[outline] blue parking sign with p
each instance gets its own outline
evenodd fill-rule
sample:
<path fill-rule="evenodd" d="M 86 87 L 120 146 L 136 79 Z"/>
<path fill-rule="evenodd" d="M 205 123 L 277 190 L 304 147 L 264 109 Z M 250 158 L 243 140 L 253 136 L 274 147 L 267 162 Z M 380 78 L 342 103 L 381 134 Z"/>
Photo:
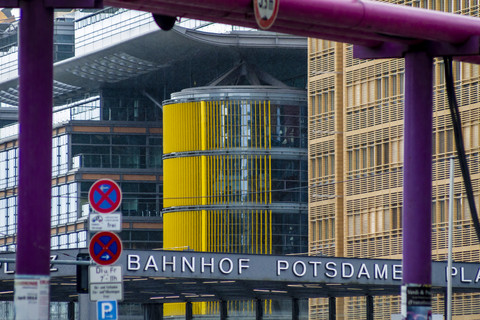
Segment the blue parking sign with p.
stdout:
<path fill-rule="evenodd" d="M 97 320 L 118 320 L 118 314 L 117 301 L 97 301 Z"/>

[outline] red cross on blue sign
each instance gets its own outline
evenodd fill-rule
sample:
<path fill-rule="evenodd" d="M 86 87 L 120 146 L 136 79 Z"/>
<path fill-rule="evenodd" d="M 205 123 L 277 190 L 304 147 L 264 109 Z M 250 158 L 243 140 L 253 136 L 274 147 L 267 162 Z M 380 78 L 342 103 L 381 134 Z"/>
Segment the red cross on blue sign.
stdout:
<path fill-rule="evenodd" d="M 94 235 L 90 241 L 89 247 L 89 251 L 90 255 L 95 262 L 101 265 L 108 265 L 112 264 L 116 262 L 120 256 L 122 251 L 122 244 L 120 238 L 115 233 L 107 231 L 103 231 L 105 232 L 100 232 Z"/>
<path fill-rule="evenodd" d="M 113 181 L 109 179 L 103 179 L 95 182 L 92 186 L 89 191 L 89 202 L 93 209 L 94 210 L 100 213 L 109 213 L 113 212 L 119 208 L 122 198 L 122 194 L 119 186 Z"/>

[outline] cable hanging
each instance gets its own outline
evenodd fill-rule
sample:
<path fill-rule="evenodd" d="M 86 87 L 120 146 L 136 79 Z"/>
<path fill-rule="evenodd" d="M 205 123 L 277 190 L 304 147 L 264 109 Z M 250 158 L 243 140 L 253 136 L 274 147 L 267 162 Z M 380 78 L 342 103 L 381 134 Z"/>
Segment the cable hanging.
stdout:
<path fill-rule="evenodd" d="M 480 225 L 474 197 L 473 193 L 473 189 L 468 166 L 466 158 L 461 125 L 460 113 L 456 99 L 452 68 L 452 57 L 444 57 L 444 64 L 446 83 L 446 89 L 452 122 L 454 131 L 454 135 L 457 151 L 458 159 L 463 179 L 472 219 L 477 236 L 480 242 Z"/>

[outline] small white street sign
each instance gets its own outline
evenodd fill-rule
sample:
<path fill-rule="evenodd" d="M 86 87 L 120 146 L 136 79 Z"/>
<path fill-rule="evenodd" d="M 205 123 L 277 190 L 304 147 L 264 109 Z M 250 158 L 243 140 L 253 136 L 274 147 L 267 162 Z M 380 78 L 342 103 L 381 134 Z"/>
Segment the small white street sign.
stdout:
<path fill-rule="evenodd" d="M 91 283 L 89 288 L 90 296 L 90 301 L 101 301 L 103 300 L 108 301 L 115 300 L 119 301 L 123 300 L 123 285 L 120 281 L 119 283 Z"/>
<path fill-rule="evenodd" d="M 122 266 L 89 266 L 89 283 L 107 283 L 122 282 Z"/>
<path fill-rule="evenodd" d="M 89 230 L 92 231 L 122 231 L 122 214 L 119 212 L 115 212 L 113 213 L 104 214 L 100 213 L 91 213 L 89 216 Z"/>

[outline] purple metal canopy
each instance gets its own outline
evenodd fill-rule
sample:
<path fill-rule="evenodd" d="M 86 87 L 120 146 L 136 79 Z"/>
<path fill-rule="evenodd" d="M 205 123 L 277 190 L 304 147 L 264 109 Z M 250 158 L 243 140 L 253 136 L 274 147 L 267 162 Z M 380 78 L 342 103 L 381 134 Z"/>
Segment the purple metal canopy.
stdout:
<path fill-rule="evenodd" d="M 379 2 L 355 0 L 280 0 L 278 15 L 270 31 L 286 33 L 361 45 L 360 55 L 379 57 L 405 56 L 405 122 L 404 203 L 404 284 L 431 285 L 430 205 L 431 185 L 432 89 L 433 55 L 460 55 L 463 61 L 477 62 L 479 53 L 480 19 L 428 10 Z M 2 6 L 22 8 L 22 16 L 20 26 L 19 72 L 20 146 L 17 267 L 17 276 L 22 277 L 49 276 L 50 228 L 52 101 L 52 68 L 53 7 L 99 7 L 102 0 L 2 0 Z M 152 12 L 156 14 L 178 17 L 185 17 L 243 26 L 257 28 L 252 0 L 103 0 L 104 5 Z M 40 311 L 48 314 L 48 304 L 43 304 Z"/>
<path fill-rule="evenodd" d="M 473 35 L 480 35 L 480 19 L 472 17 L 441 12 L 418 8 L 373 1 L 349 0 L 280 0 L 278 15 L 270 31 L 279 32 L 363 45 L 374 47 L 385 41 L 412 44 L 425 40 L 455 44 L 462 43 Z M 105 0 L 104 5 L 147 11 L 154 13 L 172 16 L 193 18 L 217 22 L 257 28 L 251 0 L 200 0 L 196 1 L 186 0 Z"/>

